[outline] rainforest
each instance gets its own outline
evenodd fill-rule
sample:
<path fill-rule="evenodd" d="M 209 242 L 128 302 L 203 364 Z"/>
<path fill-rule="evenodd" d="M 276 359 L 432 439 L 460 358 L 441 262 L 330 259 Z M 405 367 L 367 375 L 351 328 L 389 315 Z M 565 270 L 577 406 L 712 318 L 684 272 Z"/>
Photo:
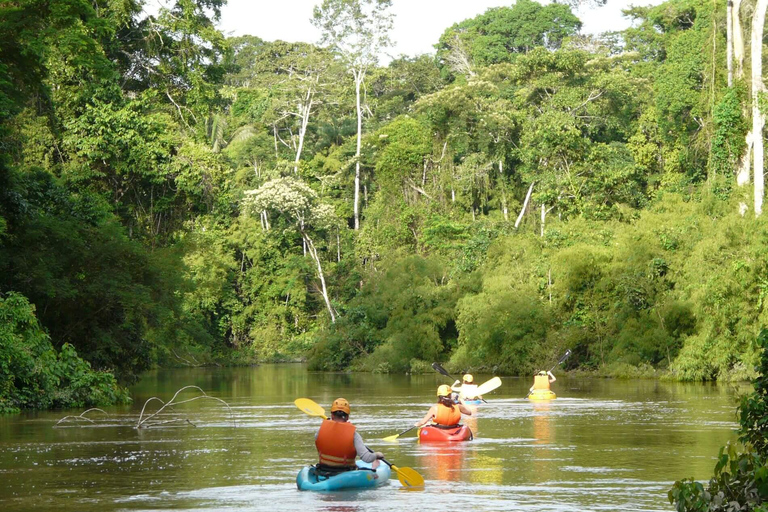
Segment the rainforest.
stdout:
<path fill-rule="evenodd" d="M 446 27 L 432 54 L 385 59 L 392 22 L 389 0 L 322 1 L 311 20 L 324 36 L 317 44 L 263 40 L 254 36 L 226 37 L 217 26 L 224 0 L 176 0 L 148 15 L 142 0 L 12 0 L 0 5 L 0 410 L 95 405 L 129 400 L 124 387 L 148 368 L 306 361 L 314 370 L 419 373 L 438 360 L 450 369 L 527 376 L 570 349 L 566 370 L 603 376 L 732 381 L 755 378 L 761 352 L 757 339 L 768 313 L 768 228 L 763 211 L 763 155 L 762 14 L 749 2 L 678 0 L 624 11 L 634 23 L 624 31 L 585 36 L 570 5 L 522 0 Z M 368 9 L 344 11 L 357 2 Z"/>

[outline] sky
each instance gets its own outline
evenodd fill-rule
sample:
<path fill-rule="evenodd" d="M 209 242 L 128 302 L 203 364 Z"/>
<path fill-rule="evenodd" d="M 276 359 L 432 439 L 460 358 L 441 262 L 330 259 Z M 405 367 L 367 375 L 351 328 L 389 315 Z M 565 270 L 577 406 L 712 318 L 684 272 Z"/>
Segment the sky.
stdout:
<path fill-rule="evenodd" d="M 393 0 L 393 11 L 395 15 L 394 27 L 391 37 L 397 45 L 388 52 L 393 56 L 404 54 L 410 56 L 434 52 L 434 46 L 445 29 L 458 22 L 485 12 L 488 8 L 513 5 L 513 0 Z M 313 8 L 322 0 L 229 0 L 223 9 L 219 28 L 227 35 L 253 35 L 268 41 L 279 40 L 318 43 L 320 33 L 310 24 Z M 621 10 L 631 5 L 659 4 L 663 0 L 607 0 L 606 5 L 598 8 L 582 8 L 574 12 L 583 21 L 582 33 L 597 34 L 606 31 L 622 30 L 630 25 L 629 21 L 622 17 Z M 148 4 L 161 3 L 165 0 L 149 0 Z"/>

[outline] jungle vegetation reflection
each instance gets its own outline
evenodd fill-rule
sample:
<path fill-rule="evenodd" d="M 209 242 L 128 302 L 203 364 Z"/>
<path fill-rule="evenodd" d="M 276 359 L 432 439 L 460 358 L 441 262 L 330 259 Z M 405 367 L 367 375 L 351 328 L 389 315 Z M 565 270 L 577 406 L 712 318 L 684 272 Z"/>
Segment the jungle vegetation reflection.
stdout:
<path fill-rule="evenodd" d="M 534 403 L 524 399 L 531 382 L 526 378 L 509 378 L 468 421 L 476 435 L 475 441 L 449 446 L 418 445 L 414 431 L 389 444 L 380 439 L 409 427 L 434 402 L 435 388 L 446 381 L 441 375 L 404 375 L 311 373 L 302 365 L 266 365 L 262 367 L 171 370 L 148 374 L 132 389 L 133 405 L 108 409 L 109 418 L 92 425 L 85 422 L 67 422 L 63 428 L 51 428 L 60 417 L 82 411 L 31 413 L 0 418 L 0 500 L 4 510 L 110 511 L 171 509 L 182 510 L 272 509 L 279 503 L 281 509 L 370 510 L 383 497 L 389 506 L 431 511 L 458 504 L 493 510 L 669 510 L 665 494 L 673 481 L 685 477 L 708 478 L 719 447 L 733 437 L 736 389 L 724 386 L 650 381 L 590 379 L 559 376 L 553 387 L 559 397 L 553 402 Z M 369 446 L 383 452 L 394 464 L 413 467 L 428 480 L 422 493 L 403 493 L 397 480 L 378 490 L 327 495 L 297 492 L 294 479 L 301 466 L 316 460 L 313 438 L 319 422 L 295 409 L 293 399 L 307 396 L 327 408 L 338 395 L 351 401 L 351 417 Z M 194 424 L 137 430 L 132 427 L 144 402 L 153 395 L 167 401 L 183 385 L 195 385 L 232 405 L 237 423 L 233 427 L 227 409 L 209 401 L 190 402 L 178 408 Z M 479 383 L 492 376 L 477 375 Z"/>

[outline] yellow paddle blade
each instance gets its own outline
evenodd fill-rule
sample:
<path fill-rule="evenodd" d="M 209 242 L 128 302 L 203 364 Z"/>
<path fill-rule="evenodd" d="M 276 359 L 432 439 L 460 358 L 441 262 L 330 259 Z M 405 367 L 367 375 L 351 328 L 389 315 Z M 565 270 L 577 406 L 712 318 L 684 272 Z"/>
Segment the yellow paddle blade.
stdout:
<path fill-rule="evenodd" d="M 324 408 L 322 407 L 312 400 L 307 398 L 299 398 L 294 401 L 295 405 L 306 414 L 313 416 L 324 418 L 327 418 Z"/>
<path fill-rule="evenodd" d="M 393 442 L 397 440 L 399 438 L 400 434 L 394 434 L 396 435 L 389 436 L 382 439 L 382 441 L 389 442 Z"/>
<path fill-rule="evenodd" d="M 475 393 L 478 395 L 483 395 L 492 391 L 496 389 L 501 386 L 502 382 L 499 377 L 494 377 L 488 381 L 478 386 L 478 387 Z"/>
<path fill-rule="evenodd" d="M 424 478 L 416 471 L 412 468 L 408 467 L 399 467 L 392 465 L 391 467 L 396 473 L 398 479 L 404 487 L 424 487 L 425 483 Z"/>

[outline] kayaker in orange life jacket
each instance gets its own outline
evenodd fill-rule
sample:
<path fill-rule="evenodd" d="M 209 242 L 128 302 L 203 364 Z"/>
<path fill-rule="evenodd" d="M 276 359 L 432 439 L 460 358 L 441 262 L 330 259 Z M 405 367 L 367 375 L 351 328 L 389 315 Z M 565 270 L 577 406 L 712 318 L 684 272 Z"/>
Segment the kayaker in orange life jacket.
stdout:
<path fill-rule="evenodd" d="M 423 426 L 431 420 L 436 425 L 445 427 L 458 425 L 461 420 L 462 413 L 471 416 L 472 414 L 471 410 L 462 404 L 455 404 L 451 397 L 452 390 L 450 386 L 446 385 L 440 385 L 437 391 L 438 403 L 430 408 L 427 414 L 419 421 L 414 424 L 417 427 Z"/>
<path fill-rule="evenodd" d="M 379 459 L 383 459 L 384 455 L 380 452 L 372 452 L 365 445 L 360 435 L 353 424 L 348 422 L 350 411 L 350 406 L 347 400 L 343 398 L 337 398 L 333 403 L 331 409 L 331 419 L 324 420 L 316 436 L 315 444 L 319 454 L 319 460 L 318 469 L 333 472 L 338 472 L 357 469 L 355 459 L 358 455 L 364 462 L 371 463 L 374 470 L 379 466 Z"/>

